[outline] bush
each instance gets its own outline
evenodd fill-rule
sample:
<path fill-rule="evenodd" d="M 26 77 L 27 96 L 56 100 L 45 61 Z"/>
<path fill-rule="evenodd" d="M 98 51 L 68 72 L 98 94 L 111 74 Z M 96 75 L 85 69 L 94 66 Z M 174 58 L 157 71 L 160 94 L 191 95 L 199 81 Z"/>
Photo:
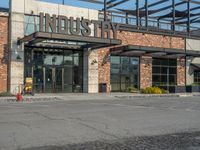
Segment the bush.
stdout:
<path fill-rule="evenodd" d="M 127 90 L 127 92 L 133 93 L 138 92 L 138 89 L 134 87 L 128 87 Z"/>
<path fill-rule="evenodd" d="M 0 97 L 4 97 L 15 96 L 9 92 L 1 92 L 0 95 Z"/>
<path fill-rule="evenodd" d="M 165 94 L 168 92 L 166 91 L 165 90 L 158 87 L 148 87 L 145 89 L 141 90 L 141 93 L 146 94 Z"/>

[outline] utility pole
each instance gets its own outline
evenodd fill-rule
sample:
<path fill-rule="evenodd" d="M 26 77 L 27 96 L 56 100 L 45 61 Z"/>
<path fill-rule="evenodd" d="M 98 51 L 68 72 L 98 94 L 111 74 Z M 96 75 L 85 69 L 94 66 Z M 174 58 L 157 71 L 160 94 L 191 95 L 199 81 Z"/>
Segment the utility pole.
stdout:
<path fill-rule="evenodd" d="M 65 4 L 65 0 L 62 0 L 62 4 L 64 5 Z"/>

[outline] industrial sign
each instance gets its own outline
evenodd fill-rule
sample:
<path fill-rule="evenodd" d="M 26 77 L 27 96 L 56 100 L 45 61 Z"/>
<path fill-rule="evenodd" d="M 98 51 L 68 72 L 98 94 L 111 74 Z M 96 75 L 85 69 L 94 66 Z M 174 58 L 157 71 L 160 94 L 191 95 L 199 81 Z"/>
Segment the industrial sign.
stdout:
<path fill-rule="evenodd" d="M 117 37 L 117 32 L 119 28 L 119 24 L 114 23 L 107 21 L 90 20 L 82 18 L 81 19 L 79 18 L 74 19 L 73 17 L 68 18 L 67 16 L 59 15 L 53 15 L 51 16 L 47 13 L 40 13 L 40 32 L 48 32 L 66 34 L 87 36 L 92 36 L 97 37 L 110 39 L 111 38 L 116 39 Z M 94 30 L 94 34 L 92 35 L 91 35 L 92 31 L 93 30 Z"/>

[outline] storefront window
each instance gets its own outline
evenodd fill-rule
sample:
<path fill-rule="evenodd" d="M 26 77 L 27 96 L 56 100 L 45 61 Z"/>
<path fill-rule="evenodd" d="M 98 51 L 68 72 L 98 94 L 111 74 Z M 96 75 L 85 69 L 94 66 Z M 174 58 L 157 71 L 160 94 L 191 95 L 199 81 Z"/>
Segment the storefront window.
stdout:
<path fill-rule="evenodd" d="M 154 86 L 167 86 L 174 85 L 172 86 L 176 85 L 177 69 L 177 63 L 176 59 L 162 59 L 154 58 L 153 61 L 152 66 L 153 64 L 152 71 L 152 81 Z"/>
<path fill-rule="evenodd" d="M 29 62 L 33 62 L 32 63 L 26 64 L 25 67 L 25 78 L 30 76 L 33 77 L 34 84 L 34 88 L 35 92 L 82 92 L 83 88 L 83 56 L 82 51 L 76 51 L 68 50 L 56 49 L 30 48 L 26 47 L 25 50 L 25 61 Z M 29 59 L 30 56 L 30 61 Z"/>
<path fill-rule="evenodd" d="M 139 58 L 137 57 L 118 56 L 117 56 L 111 56 L 111 91 L 116 92 L 114 91 L 119 91 L 126 92 L 128 87 L 133 87 L 138 88 L 139 82 Z"/>
<path fill-rule="evenodd" d="M 200 71 L 195 71 L 194 74 L 194 83 L 200 85 Z"/>

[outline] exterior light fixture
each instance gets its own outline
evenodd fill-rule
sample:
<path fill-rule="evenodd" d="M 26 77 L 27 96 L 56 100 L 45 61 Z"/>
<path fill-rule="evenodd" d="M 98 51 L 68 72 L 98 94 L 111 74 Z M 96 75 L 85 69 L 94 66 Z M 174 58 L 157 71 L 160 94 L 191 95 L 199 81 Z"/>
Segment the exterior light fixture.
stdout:
<path fill-rule="evenodd" d="M 93 65 L 97 63 L 98 63 L 96 59 L 94 59 L 91 63 L 91 65 Z"/>

